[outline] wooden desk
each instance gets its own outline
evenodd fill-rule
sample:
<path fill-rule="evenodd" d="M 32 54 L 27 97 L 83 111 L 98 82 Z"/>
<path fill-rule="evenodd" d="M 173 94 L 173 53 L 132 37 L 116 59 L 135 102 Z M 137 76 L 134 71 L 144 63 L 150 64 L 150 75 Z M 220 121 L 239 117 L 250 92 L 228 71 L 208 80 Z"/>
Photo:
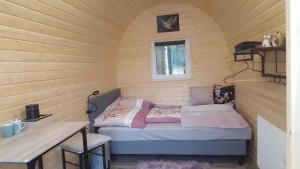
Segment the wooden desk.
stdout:
<path fill-rule="evenodd" d="M 83 143 L 85 163 L 85 168 L 88 169 L 87 139 L 86 141 L 86 126 L 89 122 L 61 122 L 52 124 L 39 128 L 29 128 L 18 135 L 8 138 L 0 138 L 0 163 L 20 163 L 27 164 L 27 169 L 34 169 L 37 161 L 39 164 L 39 169 L 43 169 L 42 156 L 49 151 L 77 133 L 81 132 L 83 137 Z"/>

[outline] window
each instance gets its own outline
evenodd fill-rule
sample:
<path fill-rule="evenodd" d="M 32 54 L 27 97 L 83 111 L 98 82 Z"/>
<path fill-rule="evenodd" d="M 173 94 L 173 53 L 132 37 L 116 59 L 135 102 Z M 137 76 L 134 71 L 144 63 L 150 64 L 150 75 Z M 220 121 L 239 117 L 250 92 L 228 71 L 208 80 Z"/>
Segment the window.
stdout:
<path fill-rule="evenodd" d="M 172 80 L 189 79 L 190 77 L 190 57 L 189 40 L 179 40 L 177 41 L 172 41 L 156 42 L 152 43 L 152 79 L 155 80 Z"/>

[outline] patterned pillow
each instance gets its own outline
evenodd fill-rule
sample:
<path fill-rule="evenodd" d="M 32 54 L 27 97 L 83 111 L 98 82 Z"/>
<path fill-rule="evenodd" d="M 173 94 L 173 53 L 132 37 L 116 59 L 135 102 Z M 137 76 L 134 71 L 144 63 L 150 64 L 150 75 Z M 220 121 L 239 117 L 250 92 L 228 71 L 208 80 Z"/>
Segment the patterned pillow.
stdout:
<path fill-rule="evenodd" d="M 235 86 L 233 85 L 228 86 L 214 85 L 213 94 L 214 100 L 214 104 L 223 104 L 228 103 L 232 104 L 233 108 L 235 105 Z"/>

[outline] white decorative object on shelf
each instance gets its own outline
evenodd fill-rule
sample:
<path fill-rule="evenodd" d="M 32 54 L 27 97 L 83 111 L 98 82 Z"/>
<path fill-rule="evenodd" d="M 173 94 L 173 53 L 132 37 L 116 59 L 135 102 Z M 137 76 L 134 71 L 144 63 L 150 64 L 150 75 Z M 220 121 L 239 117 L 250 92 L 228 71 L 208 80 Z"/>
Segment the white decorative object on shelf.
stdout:
<path fill-rule="evenodd" d="M 272 38 L 272 46 L 274 47 L 278 47 L 279 45 L 279 41 L 277 36 L 276 33 L 273 33 Z"/>
<path fill-rule="evenodd" d="M 268 34 L 264 35 L 264 38 L 262 43 L 262 47 L 272 47 L 271 42 L 271 34 Z"/>
<path fill-rule="evenodd" d="M 273 36 L 277 41 L 277 47 L 284 47 L 285 45 L 285 40 L 283 34 L 278 31 L 276 31 L 273 35 Z"/>

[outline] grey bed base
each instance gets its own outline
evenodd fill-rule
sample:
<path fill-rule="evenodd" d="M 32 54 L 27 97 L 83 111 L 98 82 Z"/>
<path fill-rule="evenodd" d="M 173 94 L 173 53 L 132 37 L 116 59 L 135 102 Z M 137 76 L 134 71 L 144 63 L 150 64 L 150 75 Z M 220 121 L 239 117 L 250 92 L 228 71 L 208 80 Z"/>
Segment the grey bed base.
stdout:
<path fill-rule="evenodd" d="M 111 154 L 134 154 L 165 155 L 214 155 L 214 156 L 218 155 L 223 156 L 223 155 L 234 156 L 238 156 L 238 162 L 241 166 L 244 162 L 244 158 L 247 154 L 247 140 L 187 140 L 158 140 L 156 141 L 151 140 L 147 141 L 111 141 Z M 91 132 L 98 133 L 98 127 L 94 127 L 94 122 L 95 118 L 103 112 L 108 105 L 109 105 L 119 97 L 121 96 L 120 89 L 116 89 L 111 91 L 92 98 L 92 100 L 97 106 L 97 111 L 89 114 L 90 128 Z"/>

